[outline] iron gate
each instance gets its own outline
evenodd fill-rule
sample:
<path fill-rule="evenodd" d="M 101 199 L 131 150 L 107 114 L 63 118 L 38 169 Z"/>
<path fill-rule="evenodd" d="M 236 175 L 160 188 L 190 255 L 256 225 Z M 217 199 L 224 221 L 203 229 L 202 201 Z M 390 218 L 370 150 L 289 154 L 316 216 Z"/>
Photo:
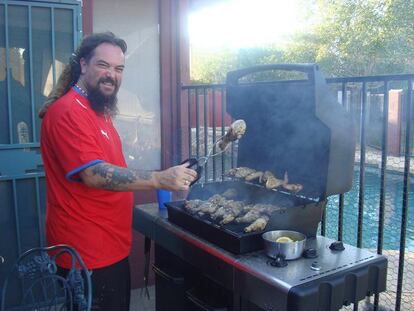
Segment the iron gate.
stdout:
<path fill-rule="evenodd" d="M 39 149 L 40 120 L 37 116 L 37 112 L 55 83 L 65 64 L 79 41 L 81 34 L 80 2 L 72 0 L 55 2 L 37 1 L 14 1 L 0 0 L 0 257 L 0 284 L 19 254 L 30 248 L 45 245 L 44 230 L 45 200 L 45 177 Z"/>

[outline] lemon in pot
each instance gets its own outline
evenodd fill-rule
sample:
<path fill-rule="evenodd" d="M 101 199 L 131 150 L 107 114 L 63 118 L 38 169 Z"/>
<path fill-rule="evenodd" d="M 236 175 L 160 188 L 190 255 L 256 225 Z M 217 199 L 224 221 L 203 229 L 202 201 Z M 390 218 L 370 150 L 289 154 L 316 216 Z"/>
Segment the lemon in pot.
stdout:
<path fill-rule="evenodd" d="M 282 236 L 278 238 L 277 237 L 276 242 L 281 243 L 285 243 L 294 242 L 294 240 L 289 237 L 285 236 Z"/>

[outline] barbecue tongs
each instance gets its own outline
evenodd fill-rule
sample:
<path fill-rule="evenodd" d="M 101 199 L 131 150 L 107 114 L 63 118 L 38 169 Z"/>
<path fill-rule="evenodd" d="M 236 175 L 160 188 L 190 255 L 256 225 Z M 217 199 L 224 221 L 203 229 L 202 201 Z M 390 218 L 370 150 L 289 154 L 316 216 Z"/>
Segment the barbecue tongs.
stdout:
<path fill-rule="evenodd" d="M 214 157 L 223 153 L 228 147 L 230 143 L 239 139 L 243 136 L 246 130 L 246 124 L 244 120 L 239 119 L 233 122 L 230 126 L 229 130 L 223 136 L 219 137 L 215 143 L 214 142 L 206 156 L 195 158 L 197 157 L 192 157 L 185 160 L 180 163 L 183 164 L 187 162 L 189 163 L 188 168 L 194 168 L 197 173 L 197 177 L 194 181 L 190 183 L 190 187 L 191 186 L 198 181 L 201 176 L 204 167 L 210 158 Z M 213 153 L 216 149 L 217 147 L 220 151 Z"/>

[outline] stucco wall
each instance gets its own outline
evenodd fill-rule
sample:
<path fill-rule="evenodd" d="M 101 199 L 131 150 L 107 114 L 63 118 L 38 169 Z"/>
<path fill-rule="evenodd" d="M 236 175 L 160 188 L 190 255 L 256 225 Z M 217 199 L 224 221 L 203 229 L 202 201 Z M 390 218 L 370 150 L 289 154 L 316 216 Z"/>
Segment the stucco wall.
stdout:
<path fill-rule="evenodd" d="M 109 0 L 94 1 L 93 14 L 93 32 L 111 31 L 126 40 L 128 47 L 126 58 L 126 67 L 121 88 L 118 95 L 120 113 L 115 122 L 123 142 L 125 157 L 130 167 L 145 169 L 159 169 L 161 160 L 160 143 L 160 76 L 159 53 L 158 1 L 134 0 L 113 1 Z"/>

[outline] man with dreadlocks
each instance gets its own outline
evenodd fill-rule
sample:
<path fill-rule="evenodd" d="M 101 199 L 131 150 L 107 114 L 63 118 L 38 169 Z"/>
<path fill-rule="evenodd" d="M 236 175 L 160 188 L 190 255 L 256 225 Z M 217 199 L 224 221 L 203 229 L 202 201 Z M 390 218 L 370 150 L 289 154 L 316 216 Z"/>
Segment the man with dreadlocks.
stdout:
<path fill-rule="evenodd" d="M 75 247 L 92 273 L 93 297 L 92 310 L 129 310 L 130 290 L 130 278 L 128 257 L 131 245 L 133 196 L 131 191 L 147 189 L 165 189 L 173 191 L 188 190 L 189 185 L 197 176 L 195 171 L 187 168 L 187 164 L 175 166 L 163 171 L 145 171 L 127 168 L 122 152 L 120 139 L 112 123 L 112 118 L 117 112 L 117 94 L 122 78 L 124 67 L 126 47 L 125 41 L 110 33 L 101 33 L 88 36 L 84 39 L 66 67 L 38 116 L 43 119 L 41 131 L 41 150 L 45 168 L 47 187 L 46 235 L 48 244 L 67 244 Z M 70 262 L 63 260 L 57 263 L 64 270 L 70 268 Z"/>

